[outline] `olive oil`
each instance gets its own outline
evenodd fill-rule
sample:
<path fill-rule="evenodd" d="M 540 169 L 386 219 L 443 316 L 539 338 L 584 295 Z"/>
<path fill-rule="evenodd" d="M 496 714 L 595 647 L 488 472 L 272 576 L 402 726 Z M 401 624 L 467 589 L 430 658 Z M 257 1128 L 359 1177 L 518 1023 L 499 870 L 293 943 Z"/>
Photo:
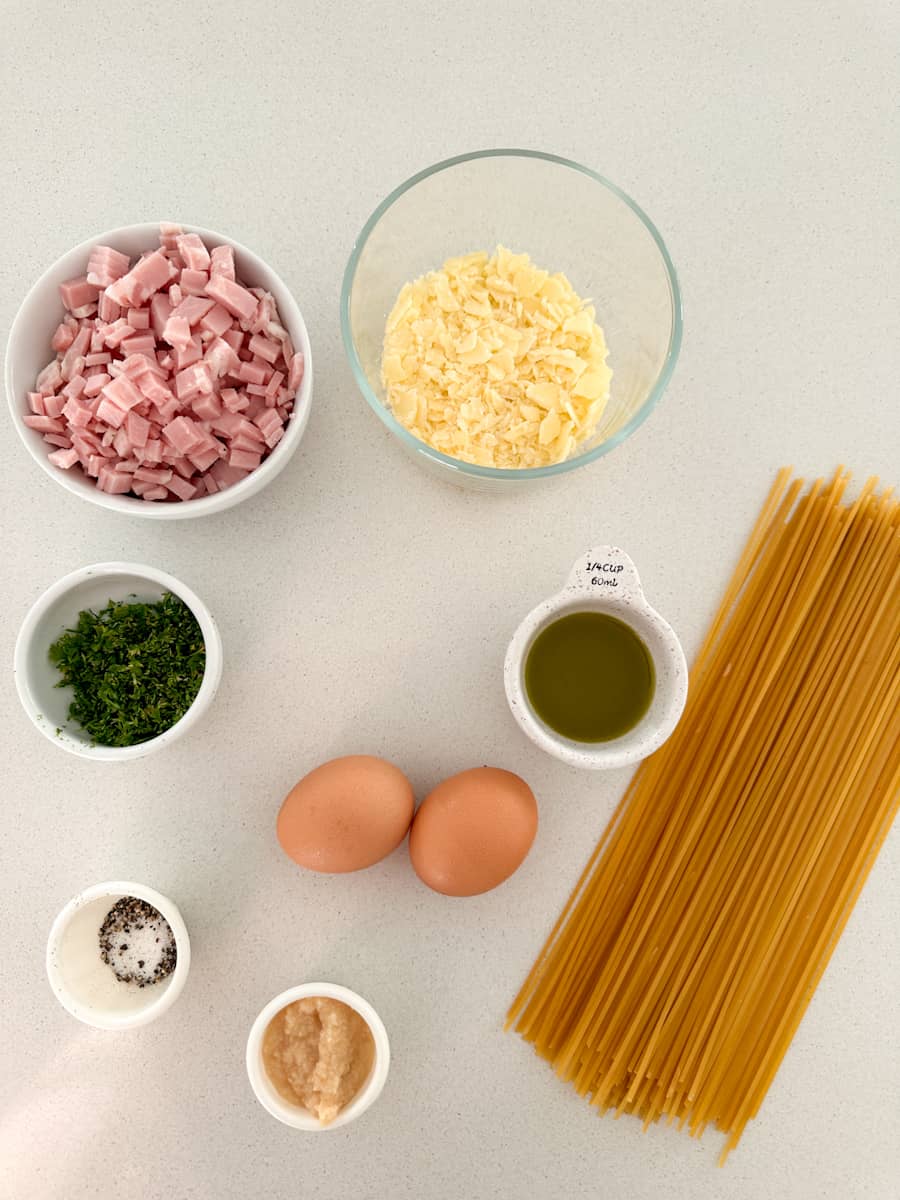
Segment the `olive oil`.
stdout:
<path fill-rule="evenodd" d="M 643 642 L 628 624 L 604 612 L 584 611 L 563 616 L 546 627 L 533 642 L 526 659 L 524 673 L 526 694 L 535 713 L 546 725 L 563 736 L 582 743 L 605 742 L 624 735 L 638 724 L 650 707 L 655 688 L 654 661 Z"/>

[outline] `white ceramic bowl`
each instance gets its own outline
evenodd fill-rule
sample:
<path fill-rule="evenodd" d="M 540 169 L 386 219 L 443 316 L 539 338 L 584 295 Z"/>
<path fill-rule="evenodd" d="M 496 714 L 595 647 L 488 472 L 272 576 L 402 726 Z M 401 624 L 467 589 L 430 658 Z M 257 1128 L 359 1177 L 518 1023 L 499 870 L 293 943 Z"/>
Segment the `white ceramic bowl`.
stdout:
<path fill-rule="evenodd" d="M 149 1023 L 167 1011 L 181 994 L 189 972 L 191 953 L 187 929 L 178 909 L 172 901 L 149 887 L 131 882 L 110 882 L 95 885 L 81 892 L 66 905 L 53 922 L 47 943 L 46 968 L 51 987 L 58 1001 L 71 1015 L 87 1025 L 106 1030 L 125 1030 Z M 119 899 L 128 896 L 146 901 L 166 919 L 176 940 L 176 968 L 166 979 L 143 988 L 120 982 L 100 956 L 99 930 L 108 912 Z"/>
<path fill-rule="evenodd" d="M 105 494 L 77 466 L 66 471 L 56 467 L 48 460 L 49 447 L 38 432 L 27 427 L 22 418 L 29 413 L 27 398 L 39 371 L 55 356 L 49 340 L 65 313 L 58 292 L 59 283 L 84 273 L 91 248 L 101 243 L 133 257 L 158 245 L 159 221 L 126 226 L 93 236 L 62 256 L 44 272 L 25 297 L 12 324 L 7 347 L 5 373 L 7 397 L 14 424 L 26 448 L 41 468 L 70 492 L 100 506 L 132 516 L 161 520 L 192 518 L 223 511 L 256 494 L 282 471 L 302 439 L 310 412 L 313 370 L 308 333 L 300 309 L 282 279 L 252 251 L 234 240 L 200 226 L 183 224 L 184 231 L 198 233 L 209 247 L 227 244 L 234 249 L 237 273 L 246 285 L 263 287 L 274 295 L 284 328 L 288 330 L 295 348 L 304 354 L 304 375 L 284 437 L 259 467 L 239 483 L 219 493 L 182 502 L 147 502 L 135 497 Z"/>
<path fill-rule="evenodd" d="M 574 565 L 564 590 L 537 606 L 522 622 L 510 642 L 505 661 L 504 676 L 506 694 L 513 716 L 530 739 L 542 749 L 568 764 L 585 769 L 612 769 L 635 764 L 659 748 L 674 731 L 687 699 L 688 669 L 682 647 L 672 627 L 646 602 L 633 561 L 617 546 L 601 546 L 588 551 Z M 568 739 L 547 726 L 530 706 L 524 682 L 524 668 L 530 648 L 540 632 L 557 619 L 571 612 L 598 611 L 616 616 L 635 631 L 651 655 L 655 670 L 655 690 L 649 709 L 635 727 L 620 737 L 601 743 L 583 743 Z"/>
<path fill-rule="evenodd" d="M 209 708 L 218 687 L 222 670 L 222 645 L 218 629 L 208 608 L 190 588 L 165 572 L 144 565 L 112 562 L 83 567 L 59 580 L 38 599 L 25 618 L 17 639 L 14 657 L 15 680 L 20 700 L 36 727 L 57 746 L 79 756 L 103 762 L 120 762 L 143 757 L 160 749 L 189 731 Z M 89 736 L 74 722 L 66 724 L 72 689 L 56 687 L 61 675 L 48 658 L 49 649 L 64 630 L 73 626 L 82 610 L 103 608 L 109 600 L 157 601 L 168 591 L 180 597 L 192 611 L 201 628 L 206 650 L 206 664 L 201 686 L 192 705 L 177 723 L 153 739 L 127 747 L 92 745 Z"/>
<path fill-rule="evenodd" d="M 269 1002 L 256 1019 L 250 1031 L 246 1049 L 246 1066 L 251 1086 L 259 1102 L 273 1117 L 293 1128 L 311 1132 L 326 1132 L 346 1126 L 364 1113 L 379 1097 L 387 1079 L 390 1063 L 390 1049 L 388 1035 L 383 1023 L 371 1004 L 356 993 L 341 985 L 323 982 L 313 982 L 288 989 Z M 374 1063 L 368 1079 L 354 1098 L 329 1125 L 322 1125 L 317 1117 L 301 1106 L 292 1104 L 281 1097 L 269 1079 L 263 1064 L 262 1045 L 266 1028 L 278 1012 L 289 1004 L 304 997 L 327 997 L 343 1002 L 361 1015 L 371 1030 L 375 1045 Z"/>

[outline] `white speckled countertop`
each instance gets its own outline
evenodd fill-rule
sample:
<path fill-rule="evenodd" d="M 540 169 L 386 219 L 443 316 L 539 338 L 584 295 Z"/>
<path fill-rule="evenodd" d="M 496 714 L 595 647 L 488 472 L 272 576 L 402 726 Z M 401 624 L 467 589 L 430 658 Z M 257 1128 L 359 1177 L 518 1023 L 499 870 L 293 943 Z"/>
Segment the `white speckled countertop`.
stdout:
<path fill-rule="evenodd" d="M 217 518 L 164 526 L 127 520 L 73 500 L 33 465 L 7 423 L 2 444 L 2 657 L 7 664 L 26 608 L 57 576 L 93 560 L 148 561 L 188 581 L 219 618 L 227 662 L 221 692 L 203 728 L 152 760 L 111 768 L 57 754 L 24 717 L 8 669 L 0 695 L 4 779 L 0 837 L 0 1197 L 4 1200 L 298 1200 L 506 1200 L 510 1198 L 892 1200 L 898 1196 L 900 1084 L 900 837 L 890 837 L 760 1115 L 723 1171 L 715 1166 L 719 1142 L 597 1117 L 516 1039 L 500 1033 L 500 1020 L 628 777 L 584 775 L 545 756 L 518 731 L 503 698 L 502 663 L 508 637 L 526 611 L 561 585 L 575 557 L 593 543 L 614 542 L 633 555 L 648 597 L 679 631 L 691 658 L 777 465 L 828 472 L 840 461 L 899 483 L 896 120 L 891 103 L 899 23 L 895 5 L 825 3 L 557 2 L 534 23 L 531 5 L 459 0 L 449 6 L 299 3 L 115 6 L 12 0 L 4 5 L 0 329 L 7 331 L 22 294 L 47 263 L 94 231 L 158 216 L 200 223 L 233 235 L 269 260 L 294 290 L 308 321 L 317 364 L 312 422 L 296 459 L 262 496 Z M 623 186 L 657 221 L 678 268 L 686 305 L 683 355 L 661 407 L 624 447 L 558 486 L 501 500 L 454 491 L 418 470 L 365 408 L 342 354 L 338 292 L 350 244 L 377 201 L 412 172 L 452 153 L 493 145 L 540 147 L 587 163 Z M 522 772 L 539 796 L 542 826 L 527 865 L 499 892 L 457 904 L 420 887 L 401 851 L 373 870 L 343 879 L 303 875 L 279 853 L 272 826 L 281 795 L 314 763 L 350 751 L 382 753 L 405 766 L 420 793 L 452 771 L 486 761 Z M 44 940 L 55 912 L 84 885 L 114 877 L 140 880 L 175 898 L 190 928 L 195 955 L 185 994 L 164 1019 L 126 1035 L 82 1028 L 55 1004 L 43 973 Z M 253 1099 L 242 1065 L 246 1031 L 263 1004 L 284 987 L 316 976 L 345 983 L 372 1000 L 391 1032 L 395 1059 L 385 1095 L 360 1123 L 321 1139 L 278 1126 Z"/>

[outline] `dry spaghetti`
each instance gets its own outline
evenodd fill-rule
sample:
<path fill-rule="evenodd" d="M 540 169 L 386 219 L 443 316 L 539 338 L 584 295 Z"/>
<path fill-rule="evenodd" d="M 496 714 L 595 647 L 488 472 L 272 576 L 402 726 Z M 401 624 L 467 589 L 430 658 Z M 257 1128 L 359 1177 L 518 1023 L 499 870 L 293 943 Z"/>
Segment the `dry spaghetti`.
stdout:
<path fill-rule="evenodd" d="M 721 1162 L 737 1144 L 748 1121 L 756 1115 L 825 967 L 899 805 L 900 791 L 900 503 L 870 479 L 854 502 L 843 499 L 849 476 L 841 469 L 828 484 L 818 479 L 807 490 L 784 469 L 776 479 L 692 671 L 690 696 L 680 726 L 666 745 L 639 768 L 509 1013 L 508 1022 L 599 1110 L 637 1114 L 647 1125 L 663 1117 L 699 1136 L 710 1122 L 727 1134 Z"/>

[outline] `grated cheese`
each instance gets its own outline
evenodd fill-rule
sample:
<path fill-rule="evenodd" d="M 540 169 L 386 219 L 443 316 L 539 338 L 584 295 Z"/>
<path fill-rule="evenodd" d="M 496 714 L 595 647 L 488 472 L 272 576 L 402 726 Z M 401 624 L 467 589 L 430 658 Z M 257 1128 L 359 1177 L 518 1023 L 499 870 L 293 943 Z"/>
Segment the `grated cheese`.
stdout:
<path fill-rule="evenodd" d="M 432 447 L 458 459 L 483 466 L 518 469 L 560 462 L 593 433 L 608 401 L 611 375 L 603 330 L 596 324 L 594 308 L 580 298 L 564 274 L 550 274 L 534 265 L 527 254 L 515 254 L 500 245 L 491 257 L 482 251 L 447 260 L 441 268 L 404 285 L 387 320 L 382 359 L 382 380 L 393 415 L 414 435 Z"/>

